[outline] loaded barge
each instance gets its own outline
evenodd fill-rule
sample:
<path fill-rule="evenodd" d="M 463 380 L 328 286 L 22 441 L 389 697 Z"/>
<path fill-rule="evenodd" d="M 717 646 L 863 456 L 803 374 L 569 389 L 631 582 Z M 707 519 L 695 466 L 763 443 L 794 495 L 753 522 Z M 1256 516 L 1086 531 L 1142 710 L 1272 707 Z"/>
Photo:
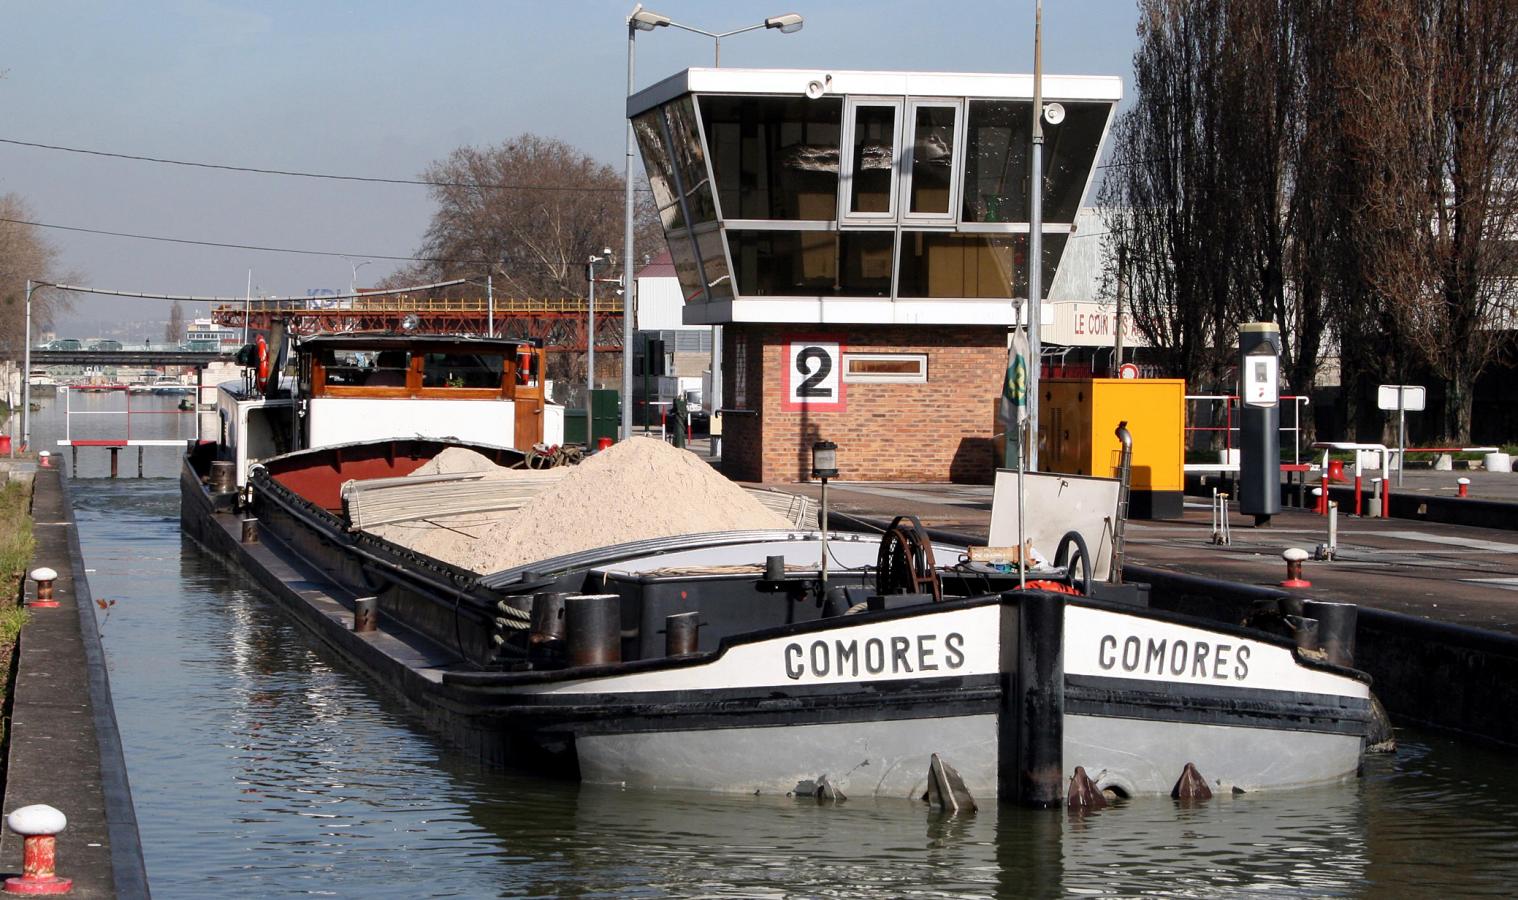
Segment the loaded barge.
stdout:
<path fill-rule="evenodd" d="M 1354 776 L 1373 720 L 1368 676 L 1301 651 L 1279 631 L 1153 609 L 1142 586 L 1121 583 L 1111 543 L 1121 533 L 1115 482 L 1050 476 L 1054 493 L 1084 492 L 1086 516 L 1066 529 L 1046 505 L 1029 517 L 1031 546 L 1056 549 L 1051 561 L 1013 547 L 968 548 L 931 540 L 911 517 L 900 517 L 884 535 L 822 532 L 804 508 L 782 527 L 662 535 L 550 554 L 490 571 L 476 571 L 389 539 L 364 523 L 365 503 L 391 489 L 415 500 L 383 506 L 390 518 L 486 512 L 530 532 L 536 523 L 520 512 L 532 477 L 570 460 L 560 451 L 562 411 L 543 401 L 540 348 L 523 342 L 357 335 L 306 339 L 292 346 L 293 378 L 280 380 L 278 363 L 264 378 L 221 386 L 221 440 L 191 447 L 182 468 L 182 525 L 201 545 L 251 575 L 324 642 L 412 705 L 429 725 L 485 761 L 603 784 L 726 792 L 919 798 L 926 792 L 1054 805 L 1079 766 L 1103 792 L 1125 796 L 1170 792 L 1191 763 L 1213 789 L 1284 789 Z M 436 472 L 440 456 L 464 449 L 506 472 Z M 636 438 L 584 462 L 583 472 L 613 463 Z"/>

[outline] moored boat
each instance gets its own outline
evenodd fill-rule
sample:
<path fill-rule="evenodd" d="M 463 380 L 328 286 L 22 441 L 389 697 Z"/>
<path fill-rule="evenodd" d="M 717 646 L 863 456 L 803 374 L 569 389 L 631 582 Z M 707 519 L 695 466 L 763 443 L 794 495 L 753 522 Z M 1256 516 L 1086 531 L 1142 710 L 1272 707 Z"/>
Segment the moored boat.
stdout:
<path fill-rule="evenodd" d="M 454 339 L 315 338 L 296 347 L 297 383 L 289 393 L 223 390 L 223 440 L 191 450 L 182 476 L 184 528 L 201 543 L 251 574 L 326 642 L 413 705 L 428 723 L 488 761 L 632 787 L 919 798 L 928 788 L 935 756 L 974 798 L 1054 804 L 1077 765 L 1106 790 L 1127 795 L 1168 792 L 1189 762 L 1216 788 L 1262 789 L 1314 784 L 1354 775 L 1372 717 L 1367 676 L 1308 654 L 1273 632 L 1155 608 L 1142 587 L 1109 582 L 1111 516 L 1033 531 L 1033 544 L 1055 550 L 1025 591 L 1007 556 L 935 540 L 907 516 L 883 534 L 826 534 L 808 525 L 636 538 L 481 571 L 420 552 L 364 524 L 359 497 L 398 485 L 425 499 L 414 513 L 388 511 L 388 521 L 490 510 L 527 530 L 536 520 L 479 472 L 415 474 L 450 450 L 465 449 L 510 470 L 551 465 L 561 458 L 521 441 L 525 412 L 464 417 L 420 404 L 458 402 L 445 393 L 426 394 L 428 365 L 463 352 Z M 516 400 L 516 384 L 536 380 L 535 348 L 491 346 L 502 360 L 468 369 L 488 375 L 432 375 L 438 390 L 477 391 L 491 404 Z M 516 432 L 495 442 L 455 432 L 486 419 Z M 372 401 L 360 410 L 324 400 Z M 388 387 L 366 377 L 388 370 Z M 1111 487 L 1091 478 L 1093 497 Z"/>

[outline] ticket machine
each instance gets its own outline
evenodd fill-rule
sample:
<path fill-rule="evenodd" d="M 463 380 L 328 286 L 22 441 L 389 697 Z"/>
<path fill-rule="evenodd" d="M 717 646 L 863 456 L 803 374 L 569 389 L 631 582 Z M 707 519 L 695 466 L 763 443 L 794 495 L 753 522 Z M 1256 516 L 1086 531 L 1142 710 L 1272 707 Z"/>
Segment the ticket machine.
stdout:
<path fill-rule="evenodd" d="M 1239 502 L 1241 512 L 1254 516 L 1256 526 L 1268 525 L 1272 515 L 1281 511 L 1279 420 L 1279 358 L 1281 346 L 1278 326 L 1273 322 L 1244 323 L 1239 326 L 1240 358 L 1239 364 L 1240 426 L 1239 452 L 1240 468 Z"/>

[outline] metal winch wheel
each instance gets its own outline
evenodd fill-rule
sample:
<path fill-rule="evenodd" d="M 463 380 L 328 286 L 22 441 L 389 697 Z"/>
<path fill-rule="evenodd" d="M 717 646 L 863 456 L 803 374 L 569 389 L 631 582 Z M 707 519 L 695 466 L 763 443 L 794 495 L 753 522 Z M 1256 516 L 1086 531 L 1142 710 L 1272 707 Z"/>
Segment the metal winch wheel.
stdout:
<path fill-rule="evenodd" d="M 931 541 L 917 517 L 909 515 L 895 517 L 883 536 L 877 561 L 876 591 L 882 596 L 903 593 L 931 593 L 934 603 L 942 600 L 942 586 L 936 566 Z"/>

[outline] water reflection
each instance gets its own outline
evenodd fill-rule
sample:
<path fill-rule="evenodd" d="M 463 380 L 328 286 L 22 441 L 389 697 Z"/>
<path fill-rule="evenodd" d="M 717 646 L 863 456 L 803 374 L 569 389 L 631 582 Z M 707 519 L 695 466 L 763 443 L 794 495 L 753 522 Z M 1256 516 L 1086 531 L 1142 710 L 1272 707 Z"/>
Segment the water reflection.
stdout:
<path fill-rule="evenodd" d="M 1189 810 L 1163 800 L 1134 801 L 1073 822 L 1061 813 L 1002 808 L 947 821 L 908 803 L 855 799 L 833 807 L 783 798 L 622 791 L 487 772 L 442 747 L 412 716 L 350 671 L 250 586 L 179 535 L 177 482 L 152 479 L 84 479 L 73 482 L 80 532 L 95 594 L 119 601 L 101 625 L 151 882 L 157 897 L 279 897 L 315 894 L 348 897 L 888 896 L 892 897 L 1509 895 L 1517 871 L 1518 815 L 1507 800 L 1518 786 L 1505 755 L 1415 734 L 1395 759 L 1370 758 L 1363 779 L 1307 791 L 1230 795 Z M 174 475 L 173 452 L 149 451 L 148 474 Z M 104 473 L 104 453 L 81 454 L 81 472 Z"/>

